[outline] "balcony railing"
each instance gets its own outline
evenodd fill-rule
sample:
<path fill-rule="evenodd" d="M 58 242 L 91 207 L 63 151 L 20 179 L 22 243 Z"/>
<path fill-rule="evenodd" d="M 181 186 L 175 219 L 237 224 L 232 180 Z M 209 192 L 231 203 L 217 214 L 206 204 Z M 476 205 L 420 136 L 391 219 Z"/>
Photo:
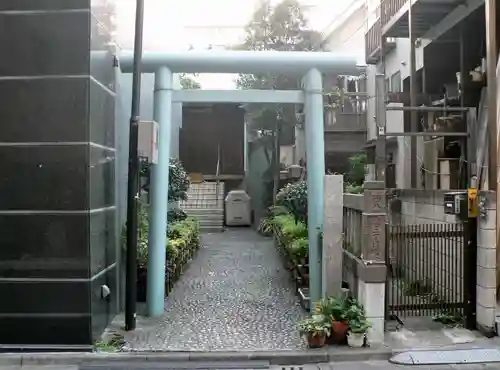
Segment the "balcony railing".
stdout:
<path fill-rule="evenodd" d="M 376 57 L 376 52 L 379 51 L 381 42 L 381 22 L 380 17 L 368 31 L 365 36 L 366 60 L 367 64 L 371 64 L 376 63 L 377 58 Z"/>
<path fill-rule="evenodd" d="M 365 35 L 365 46 L 366 64 L 377 64 L 381 57 L 382 53 L 385 54 L 396 46 L 396 40 L 391 37 L 385 37 L 384 50 L 381 50 L 381 36 L 382 28 L 381 21 L 379 18 L 368 31 Z"/>
<path fill-rule="evenodd" d="M 384 27 L 391 19 L 405 4 L 408 0 L 381 0 L 381 27 Z"/>

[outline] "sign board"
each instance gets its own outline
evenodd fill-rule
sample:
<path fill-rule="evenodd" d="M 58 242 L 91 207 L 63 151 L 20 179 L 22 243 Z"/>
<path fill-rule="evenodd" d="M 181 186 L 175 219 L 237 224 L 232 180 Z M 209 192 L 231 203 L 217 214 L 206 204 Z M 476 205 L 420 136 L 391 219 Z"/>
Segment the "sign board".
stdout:
<path fill-rule="evenodd" d="M 477 188 L 469 188 L 468 191 L 468 217 L 473 218 L 477 217 L 478 213 L 478 205 Z"/>

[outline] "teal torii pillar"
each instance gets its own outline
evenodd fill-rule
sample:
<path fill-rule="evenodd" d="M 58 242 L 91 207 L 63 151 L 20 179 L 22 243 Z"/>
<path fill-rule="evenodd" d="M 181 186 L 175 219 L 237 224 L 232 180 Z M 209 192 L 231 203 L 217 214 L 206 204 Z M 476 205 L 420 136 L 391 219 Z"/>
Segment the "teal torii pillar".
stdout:
<path fill-rule="evenodd" d="M 304 104 L 305 119 L 308 198 L 308 213 L 310 280 L 309 287 L 311 303 L 321 299 L 322 256 L 319 234 L 323 228 L 324 178 L 325 171 L 324 150 L 323 88 L 322 73 L 329 73 L 339 75 L 358 75 L 360 71 L 356 64 L 356 56 L 329 52 L 221 51 L 190 51 L 186 52 L 147 52 L 143 54 L 142 73 L 155 73 L 154 110 L 154 120 L 159 123 L 158 163 L 152 166 L 152 176 L 150 188 L 151 202 L 149 223 L 147 309 L 149 316 L 158 316 L 164 312 L 164 298 L 166 251 L 167 236 L 168 184 L 172 102 L 221 103 L 285 103 Z M 303 90 L 173 90 L 173 73 L 276 73 L 303 76 Z M 132 73 L 133 52 L 123 52 L 120 57 L 120 64 L 123 72 Z"/>

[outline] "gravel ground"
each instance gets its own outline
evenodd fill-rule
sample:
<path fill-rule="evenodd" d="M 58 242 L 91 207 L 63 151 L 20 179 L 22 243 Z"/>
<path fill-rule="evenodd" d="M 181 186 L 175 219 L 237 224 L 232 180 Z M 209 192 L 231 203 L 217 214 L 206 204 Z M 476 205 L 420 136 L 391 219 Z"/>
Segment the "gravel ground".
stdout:
<path fill-rule="evenodd" d="M 304 349 L 305 344 L 296 329 L 297 322 L 306 316 L 297 299 L 287 271 L 283 267 L 281 260 L 270 239 L 263 238 L 250 229 L 233 229 L 223 233 L 207 234 L 202 237 L 203 245 L 165 302 L 165 314 L 160 318 L 138 318 L 138 330 L 125 334 L 126 350 L 204 351 Z"/>

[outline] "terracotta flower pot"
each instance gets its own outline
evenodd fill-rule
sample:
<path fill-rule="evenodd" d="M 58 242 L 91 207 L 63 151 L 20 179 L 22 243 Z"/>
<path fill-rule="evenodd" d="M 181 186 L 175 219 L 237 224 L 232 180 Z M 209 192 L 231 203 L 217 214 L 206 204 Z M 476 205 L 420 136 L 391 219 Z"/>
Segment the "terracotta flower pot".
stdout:
<path fill-rule="evenodd" d="M 326 335 L 324 334 L 319 335 L 314 335 L 311 333 L 307 335 L 308 348 L 320 348 L 324 347 L 326 340 Z"/>
<path fill-rule="evenodd" d="M 343 321 L 332 321 L 332 332 L 330 337 L 331 341 L 335 344 L 345 344 L 347 340 L 347 332 L 349 328 L 347 322 Z"/>

